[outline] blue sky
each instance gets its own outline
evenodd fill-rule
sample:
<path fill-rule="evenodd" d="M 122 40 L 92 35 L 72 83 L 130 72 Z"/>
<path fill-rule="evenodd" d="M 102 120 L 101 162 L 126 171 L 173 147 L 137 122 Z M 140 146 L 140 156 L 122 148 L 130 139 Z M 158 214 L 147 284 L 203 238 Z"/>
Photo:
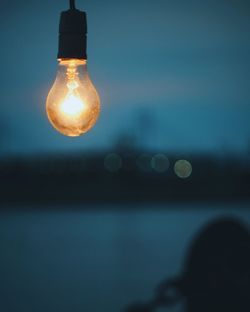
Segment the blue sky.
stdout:
<path fill-rule="evenodd" d="M 0 1 L 0 27 L 2 44 L 0 51 L 2 74 L 0 78 L 0 127 L 2 134 L 0 150 L 2 154 L 26 154 L 111 148 L 121 132 L 136 133 L 141 145 L 155 149 L 176 151 L 245 152 L 250 142 L 250 37 L 250 4 L 246 1 L 198 1 L 136 0 L 120 1 L 80 0 L 76 1 L 78 8 L 86 11 L 88 16 L 88 66 L 90 75 L 100 94 L 102 103 L 102 111 L 98 124 L 87 134 L 78 138 L 67 138 L 54 131 L 47 119 L 45 112 L 46 97 L 56 75 L 57 65 L 56 61 L 59 14 L 68 7 L 68 0 L 14 1 Z M 144 125 L 145 129 L 140 129 L 140 115 L 146 112 L 153 119 L 148 127 Z"/>

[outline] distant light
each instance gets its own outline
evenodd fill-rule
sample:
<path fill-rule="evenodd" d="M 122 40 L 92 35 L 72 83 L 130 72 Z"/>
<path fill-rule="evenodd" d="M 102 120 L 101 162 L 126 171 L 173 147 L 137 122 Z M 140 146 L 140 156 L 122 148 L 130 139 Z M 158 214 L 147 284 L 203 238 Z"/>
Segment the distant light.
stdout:
<path fill-rule="evenodd" d="M 140 170 L 144 172 L 150 172 L 152 170 L 151 165 L 151 161 L 152 157 L 150 155 L 146 154 L 141 154 L 143 155 L 140 155 L 136 162 L 137 165 L 139 169 Z"/>
<path fill-rule="evenodd" d="M 169 167 L 169 161 L 167 157 L 163 154 L 157 154 L 155 155 L 154 155 L 151 161 L 151 167 L 157 172 L 162 173 L 166 171 Z"/>
<path fill-rule="evenodd" d="M 120 170 L 122 166 L 122 159 L 118 154 L 112 153 L 106 156 L 104 160 L 104 165 L 107 170 L 111 172 L 116 172 Z"/>
<path fill-rule="evenodd" d="M 191 175 L 192 171 L 192 166 L 190 162 L 186 160 L 177 160 L 174 166 L 174 170 L 176 175 L 181 178 L 187 178 Z"/>

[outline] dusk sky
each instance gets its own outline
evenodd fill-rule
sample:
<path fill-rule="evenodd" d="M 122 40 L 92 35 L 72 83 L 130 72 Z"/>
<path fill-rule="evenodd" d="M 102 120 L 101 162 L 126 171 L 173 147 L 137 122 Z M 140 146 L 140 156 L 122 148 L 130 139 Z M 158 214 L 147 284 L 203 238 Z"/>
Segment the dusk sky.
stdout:
<path fill-rule="evenodd" d="M 67 0 L 20 1 L 14 0 L 5 0 L 0 3 L 1 58 L 0 109 L 0 150 L 2 155 L 53 153 L 80 150 L 111 148 L 121 133 L 136 133 L 141 145 L 158 150 L 173 151 L 245 152 L 250 144 L 250 4 L 248 0 L 206 1 L 129 0 L 125 1 L 115 0 L 76 0 L 77 8 L 87 12 L 88 20 L 88 70 L 95 85 L 100 94 L 102 109 L 99 121 L 89 133 L 78 138 L 64 137 L 53 129 L 46 117 L 45 108 L 46 98 L 56 76 L 57 64 L 58 25 L 60 12 L 69 8 Z M 141 113 L 153 117 L 148 126 L 140 127 Z"/>

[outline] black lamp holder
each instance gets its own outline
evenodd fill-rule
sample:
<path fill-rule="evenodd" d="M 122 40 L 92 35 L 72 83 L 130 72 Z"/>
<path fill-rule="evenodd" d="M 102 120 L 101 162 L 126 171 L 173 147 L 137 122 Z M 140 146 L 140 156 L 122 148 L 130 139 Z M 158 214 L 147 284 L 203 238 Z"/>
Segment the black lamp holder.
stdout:
<path fill-rule="evenodd" d="M 66 11 L 61 12 L 59 30 L 59 39 L 58 56 L 57 54 L 58 59 L 82 59 L 87 60 L 87 55 L 86 51 L 87 47 L 87 22 L 86 13 L 82 11 L 76 9 L 75 4 L 75 0 L 70 0 L 70 9 Z"/>

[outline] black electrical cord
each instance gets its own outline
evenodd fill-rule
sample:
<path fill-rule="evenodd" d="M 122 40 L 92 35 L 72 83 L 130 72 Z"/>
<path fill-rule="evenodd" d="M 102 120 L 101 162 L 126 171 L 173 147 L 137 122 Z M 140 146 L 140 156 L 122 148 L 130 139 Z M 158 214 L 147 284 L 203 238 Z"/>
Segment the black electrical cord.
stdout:
<path fill-rule="evenodd" d="M 76 9 L 75 4 L 75 0 L 70 0 L 70 9 L 75 10 Z"/>

